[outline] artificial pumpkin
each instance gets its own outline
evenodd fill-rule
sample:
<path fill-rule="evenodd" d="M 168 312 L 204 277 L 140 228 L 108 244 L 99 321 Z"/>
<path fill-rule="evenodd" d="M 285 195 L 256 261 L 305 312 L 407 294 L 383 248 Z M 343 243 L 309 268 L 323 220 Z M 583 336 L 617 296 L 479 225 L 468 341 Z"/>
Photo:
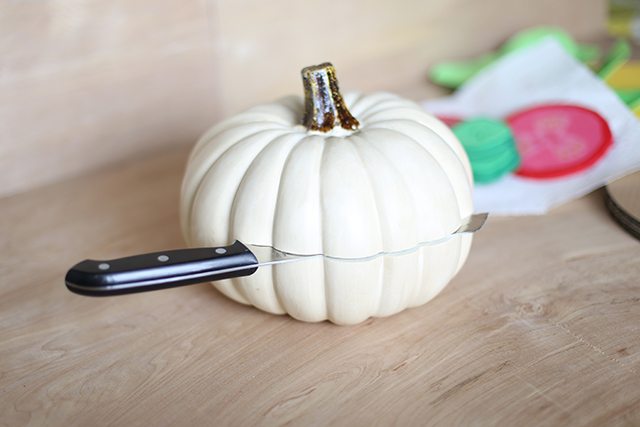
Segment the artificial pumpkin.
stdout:
<path fill-rule="evenodd" d="M 389 93 L 360 94 L 356 93 L 340 94 L 333 65 L 327 63 L 302 69 L 305 98 L 293 96 L 252 108 L 220 123 L 204 134 L 191 153 L 183 182 L 181 198 L 181 218 L 184 236 L 190 246 L 221 246 L 235 241 L 270 246 L 296 254 L 324 254 L 330 256 L 260 269 L 253 275 L 213 283 L 216 288 L 231 299 L 273 313 L 287 313 L 297 319 L 313 322 L 327 319 L 338 324 L 356 324 L 372 316 L 388 316 L 406 308 L 423 304 L 438 294 L 463 265 L 471 244 L 471 235 L 457 235 L 438 245 L 426 246 L 400 256 L 377 256 L 365 261 L 339 258 L 361 258 L 380 253 L 410 248 L 423 241 L 443 238 L 457 229 L 462 219 L 472 214 L 472 174 L 464 150 L 447 126 L 412 102 Z"/>

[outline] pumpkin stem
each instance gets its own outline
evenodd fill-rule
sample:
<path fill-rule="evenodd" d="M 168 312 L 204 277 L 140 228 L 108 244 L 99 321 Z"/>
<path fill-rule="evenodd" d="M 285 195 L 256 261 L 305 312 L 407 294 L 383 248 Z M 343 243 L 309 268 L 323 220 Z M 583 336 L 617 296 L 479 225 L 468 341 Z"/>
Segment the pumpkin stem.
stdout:
<path fill-rule="evenodd" d="M 336 126 L 349 130 L 356 130 L 360 123 L 352 116 L 344 102 L 338 86 L 335 69 L 329 62 L 307 67 L 301 70 L 305 96 L 305 114 L 303 120 L 304 126 L 309 130 L 328 132 Z"/>

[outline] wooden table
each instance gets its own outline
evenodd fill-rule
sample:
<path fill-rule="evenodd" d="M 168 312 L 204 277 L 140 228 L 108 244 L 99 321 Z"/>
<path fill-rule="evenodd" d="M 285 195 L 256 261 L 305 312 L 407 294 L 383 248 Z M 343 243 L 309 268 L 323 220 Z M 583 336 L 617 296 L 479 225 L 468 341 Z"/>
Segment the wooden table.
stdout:
<path fill-rule="evenodd" d="M 77 296 L 64 289 L 63 277 L 67 268 L 85 257 L 104 258 L 182 246 L 177 217 L 178 192 L 188 147 L 181 147 L 0 201 L 1 264 L 0 309 L 0 421 L 7 425 L 148 425 L 362 425 L 489 424 L 512 425 L 640 425 L 640 243 L 623 232 L 606 214 L 599 192 L 564 206 L 543 217 L 491 218 L 475 241 L 468 263 L 441 295 L 426 305 L 386 319 L 372 319 L 356 327 L 301 323 L 284 316 L 274 316 L 231 302 L 206 284 L 143 294 L 100 299 Z"/>

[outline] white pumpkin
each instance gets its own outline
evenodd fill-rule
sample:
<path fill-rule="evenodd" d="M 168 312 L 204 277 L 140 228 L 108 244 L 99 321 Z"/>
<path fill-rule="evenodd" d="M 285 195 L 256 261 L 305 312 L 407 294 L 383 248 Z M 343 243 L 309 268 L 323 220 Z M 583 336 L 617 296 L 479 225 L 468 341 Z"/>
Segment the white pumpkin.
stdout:
<path fill-rule="evenodd" d="M 408 249 L 422 241 L 443 238 L 458 228 L 462 219 L 472 214 L 472 174 L 465 152 L 453 134 L 445 125 L 412 102 L 388 93 L 339 95 L 334 69 L 329 63 L 303 70 L 306 100 L 294 96 L 250 109 L 215 126 L 201 138 L 191 153 L 182 187 L 181 217 L 184 236 L 190 246 L 217 246 L 230 244 L 237 239 L 245 243 L 273 246 L 284 251 L 302 254 L 324 253 L 333 257 L 366 257 L 380 252 Z M 438 294 L 463 265 L 471 245 L 471 235 L 455 235 L 445 243 L 424 247 L 403 256 L 383 256 L 367 261 L 347 261 L 322 258 L 258 269 L 253 275 L 213 283 L 216 288 L 231 299 L 273 313 L 287 313 L 297 319 L 313 322 L 327 319 L 338 324 L 355 324 L 374 316 L 387 316 L 428 301 Z"/>

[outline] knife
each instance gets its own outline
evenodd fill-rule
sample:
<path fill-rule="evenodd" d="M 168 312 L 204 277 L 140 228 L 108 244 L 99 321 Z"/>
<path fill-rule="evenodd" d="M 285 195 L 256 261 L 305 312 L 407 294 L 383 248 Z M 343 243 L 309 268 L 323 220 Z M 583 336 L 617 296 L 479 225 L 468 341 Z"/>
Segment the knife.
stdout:
<path fill-rule="evenodd" d="M 416 251 L 421 247 L 445 242 L 457 234 L 472 233 L 480 229 L 486 220 L 487 213 L 472 215 L 464 220 L 461 226 L 454 232 L 440 239 L 422 242 L 413 247 L 399 251 L 381 252 L 365 257 L 352 258 L 338 257 L 322 254 L 299 254 L 282 251 L 270 246 L 246 244 L 236 241 L 228 246 L 171 250 L 138 255 L 105 261 L 93 260 L 85 260 L 73 266 L 66 274 L 65 281 L 67 288 L 74 293 L 90 296 L 107 296 L 143 292 L 250 275 L 256 272 L 259 267 L 296 262 L 319 257 L 338 261 L 353 262 L 369 261 L 381 256 L 400 256 Z"/>

